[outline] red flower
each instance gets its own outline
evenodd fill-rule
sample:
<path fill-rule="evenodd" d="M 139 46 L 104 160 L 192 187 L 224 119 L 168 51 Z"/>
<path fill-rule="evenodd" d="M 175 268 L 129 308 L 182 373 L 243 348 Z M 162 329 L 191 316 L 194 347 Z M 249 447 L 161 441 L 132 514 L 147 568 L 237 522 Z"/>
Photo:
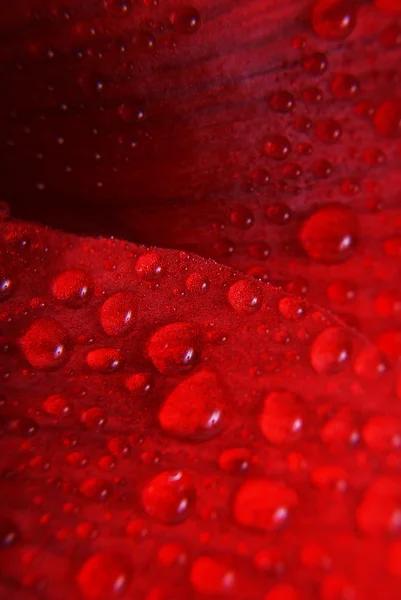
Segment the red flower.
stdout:
<path fill-rule="evenodd" d="M 277 600 L 399 598 L 401 585 L 400 377 L 397 372 L 401 343 L 399 164 L 401 157 L 401 102 L 398 91 L 401 30 L 398 0 L 304 0 L 177 3 L 125 0 L 38 3 L 16 0 L 2 17 L 3 200 L 0 263 L 2 394 L 0 398 L 0 596 L 14 599 L 36 597 L 53 600 L 108 600 L 116 596 L 146 600 L 219 598 Z M 122 241 L 83 237 L 93 235 L 115 236 L 158 247 L 149 248 Z"/>

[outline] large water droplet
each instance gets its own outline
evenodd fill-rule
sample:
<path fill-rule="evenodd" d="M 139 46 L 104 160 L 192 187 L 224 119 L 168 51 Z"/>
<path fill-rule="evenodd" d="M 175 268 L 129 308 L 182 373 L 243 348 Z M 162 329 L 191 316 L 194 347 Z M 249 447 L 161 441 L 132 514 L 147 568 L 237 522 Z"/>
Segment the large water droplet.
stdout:
<path fill-rule="evenodd" d="M 355 27 L 356 19 L 356 15 L 355 8 L 352 3 L 347 0 L 318 0 L 313 8 L 312 17 L 312 28 L 319 37 L 330 40 L 342 40 L 349 36 Z"/>
<path fill-rule="evenodd" d="M 209 438 L 217 434 L 222 429 L 223 413 L 223 408 L 228 400 L 215 375 L 208 371 L 203 370 L 188 378 L 177 386 L 170 394 L 161 409 L 159 415 L 159 421 L 163 429 L 168 433 L 178 437 L 196 440 Z"/>
<path fill-rule="evenodd" d="M 26 358 L 33 367 L 39 369 L 54 369 L 64 364 L 67 359 L 68 334 L 62 325 L 54 319 L 43 318 L 37 320 L 32 323 L 25 334 L 21 339 L 21 344 Z"/>
<path fill-rule="evenodd" d="M 401 529 L 401 479 L 398 477 L 383 476 L 375 480 L 366 492 L 356 512 L 357 521 L 360 528 L 364 533 L 371 535 L 384 535 L 393 533 L 400 533 Z"/>
<path fill-rule="evenodd" d="M 343 369 L 349 358 L 352 347 L 350 339 L 346 332 L 341 328 L 333 326 L 326 329 L 317 336 L 312 345 L 311 350 L 311 363 L 314 369 L 319 373 L 334 373 Z"/>
<path fill-rule="evenodd" d="M 145 511 L 149 516 L 154 518 L 163 523 L 171 525 L 179 523 L 187 518 L 196 500 L 196 489 L 189 475 L 181 471 L 166 471 L 159 474 L 146 484 L 142 491 L 142 503 Z"/>
<path fill-rule="evenodd" d="M 252 281 L 246 280 L 240 280 L 231 285 L 228 294 L 228 300 L 234 310 L 242 315 L 250 314 L 260 309 L 263 297 L 259 286 Z"/>
<path fill-rule="evenodd" d="M 125 591 L 128 585 L 130 576 L 130 572 L 127 559 L 121 555 L 111 553 L 106 551 L 102 551 L 93 555 L 84 562 L 77 575 L 77 582 L 81 592 L 86 600 L 107 600 L 120 595 Z"/>
<path fill-rule="evenodd" d="M 223 563 L 211 557 L 201 556 L 196 559 L 192 566 L 190 574 L 190 580 L 192 585 L 196 591 L 202 594 L 214 596 L 231 592 L 235 584 L 235 572 Z"/>
<path fill-rule="evenodd" d="M 171 22 L 174 28 L 178 33 L 185 34 L 191 34 L 195 33 L 200 29 L 201 23 L 201 18 L 199 12 L 196 8 L 189 6 L 183 6 L 172 13 L 171 18 Z"/>
<path fill-rule="evenodd" d="M 137 306 L 135 294 L 127 291 L 125 292 L 118 292 L 106 300 L 102 306 L 100 312 L 100 322 L 106 334 L 110 336 L 122 335 L 128 332 L 133 326 L 135 322 Z"/>
<path fill-rule="evenodd" d="M 349 259 L 354 251 L 357 242 L 358 228 L 358 224 L 356 216 L 348 207 L 340 205 L 330 205 L 319 209 L 310 216 L 304 223 L 301 229 L 299 239 L 305 251 L 309 257 L 317 261 L 325 263 L 339 263 Z"/>
<path fill-rule="evenodd" d="M 53 281 L 52 288 L 52 294 L 58 301 L 72 308 L 79 308 L 89 300 L 93 291 L 93 282 L 90 276 L 81 269 L 70 269 L 62 273 Z"/>
<path fill-rule="evenodd" d="M 256 479 L 245 482 L 237 493 L 234 505 L 234 516 L 236 521 L 241 525 L 265 531 L 273 531 L 282 527 L 287 520 L 290 512 L 298 503 L 298 498 L 296 493 L 282 482 L 265 479 Z"/>
<path fill-rule="evenodd" d="M 154 365 L 161 374 L 171 375 L 181 373 L 189 370 L 195 365 L 199 357 L 200 349 L 200 340 L 199 329 L 195 324 L 182 322 L 178 322 L 163 326 L 152 335 L 148 344 L 148 353 Z"/>
<path fill-rule="evenodd" d="M 302 433 L 304 425 L 305 413 L 305 408 L 302 401 L 299 396 L 289 391 L 280 390 L 271 392 L 267 395 L 264 404 L 263 411 L 260 417 L 260 427 L 266 439 L 273 444 L 281 444 L 290 443 L 297 439 Z"/>

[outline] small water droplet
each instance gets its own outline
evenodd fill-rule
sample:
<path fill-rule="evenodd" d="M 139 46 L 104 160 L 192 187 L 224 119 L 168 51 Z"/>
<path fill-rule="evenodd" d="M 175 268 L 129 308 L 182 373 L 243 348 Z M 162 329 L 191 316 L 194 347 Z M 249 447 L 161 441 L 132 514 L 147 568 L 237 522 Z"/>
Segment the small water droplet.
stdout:
<path fill-rule="evenodd" d="M 142 504 L 146 513 L 150 516 L 165 524 L 171 525 L 179 523 L 185 520 L 189 515 L 192 509 L 196 499 L 196 489 L 189 475 L 181 471 L 166 471 L 159 474 L 146 484 L 141 492 Z"/>
<path fill-rule="evenodd" d="M 91 297 L 93 290 L 93 283 L 90 276 L 80 269 L 71 269 L 63 272 L 53 281 L 52 288 L 52 293 L 55 299 L 69 307 L 74 308 L 78 308 L 85 304 Z"/>
<path fill-rule="evenodd" d="M 349 337 L 343 329 L 334 326 L 326 329 L 317 336 L 314 341 L 311 348 L 311 363 L 314 369 L 319 373 L 335 373 L 343 369 L 350 356 L 352 345 Z"/>
<path fill-rule="evenodd" d="M 259 285 L 253 282 L 248 280 L 240 280 L 231 285 L 228 294 L 228 300 L 233 309 L 237 312 L 244 315 L 250 314 L 260 309 L 263 297 Z"/>
<path fill-rule="evenodd" d="M 126 291 L 127 292 L 118 292 L 107 299 L 102 306 L 100 310 L 100 322 L 106 334 L 112 336 L 122 335 L 126 333 L 135 325 L 137 306 L 136 297 L 134 293 Z"/>

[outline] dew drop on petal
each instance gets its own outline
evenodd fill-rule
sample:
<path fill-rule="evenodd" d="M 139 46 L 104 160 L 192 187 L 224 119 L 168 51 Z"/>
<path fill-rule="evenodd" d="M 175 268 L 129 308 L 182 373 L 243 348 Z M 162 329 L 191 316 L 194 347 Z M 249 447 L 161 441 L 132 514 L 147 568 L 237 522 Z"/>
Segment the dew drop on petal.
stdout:
<path fill-rule="evenodd" d="M 137 261 L 135 268 L 137 273 L 139 277 L 145 281 L 152 282 L 156 282 L 160 280 L 163 276 L 166 270 L 164 261 L 161 255 L 155 251 L 149 251 L 140 256 Z"/>
<path fill-rule="evenodd" d="M 231 285 L 228 294 L 228 300 L 233 309 L 237 312 L 244 315 L 252 313 L 260 309 L 263 297 L 259 285 L 251 281 L 247 280 L 240 280 Z"/>
<path fill-rule="evenodd" d="M 352 347 L 350 339 L 346 332 L 341 328 L 333 326 L 326 329 L 316 337 L 311 347 L 310 357 L 312 366 L 316 372 L 329 374 L 338 372 L 342 370 L 349 359 Z"/>
<path fill-rule="evenodd" d="M 270 136 L 265 140 L 264 147 L 265 154 L 270 158 L 277 160 L 283 160 L 287 158 L 291 151 L 291 145 L 288 139 L 281 135 L 276 134 Z"/>
<path fill-rule="evenodd" d="M 268 441 L 273 444 L 283 444 L 290 443 L 298 439 L 303 432 L 306 411 L 301 398 L 291 391 L 279 390 L 270 392 L 265 399 L 263 409 L 259 420 L 261 429 L 263 434 Z"/>
<path fill-rule="evenodd" d="M 128 332 L 135 324 L 137 307 L 136 298 L 134 293 L 126 291 L 127 292 L 118 292 L 107 299 L 102 306 L 100 310 L 100 321 L 104 331 L 107 335 L 112 336 L 122 335 Z"/>
<path fill-rule="evenodd" d="M 198 440 L 207 439 L 219 433 L 223 425 L 223 410 L 227 400 L 226 395 L 219 383 L 216 376 L 210 371 L 202 370 L 184 380 L 168 396 L 159 413 L 159 422 L 164 431 L 179 438 Z"/>
<path fill-rule="evenodd" d="M 334 41 L 344 39 L 350 35 L 354 28 L 356 23 L 356 15 L 355 8 L 352 3 L 347 0 L 317 0 L 313 8 L 312 15 L 312 26 L 315 33 L 321 38 Z"/>
<path fill-rule="evenodd" d="M 21 345 L 27 360 L 34 368 L 41 369 L 54 369 L 66 363 L 67 357 L 68 335 L 66 330 L 58 321 L 48 318 L 41 318 L 33 322 L 21 339 Z"/>
<path fill-rule="evenodd" d="M 376 479 L 366 491 L 357 509 L 356 514 L 357 522 L 360 529 L 363 533 L 370 535 L 383 535 L 401 532 L 401 479 L 397 477 L 383 476 Z"/>
<path fill-rule="evenodd" d="M 237 523 L 246 527 L 258 529 L 264 531 L 274 531 L 282 527 L 286 522 L 292 509 L 298 504 L 298 497 L 296 493 L 285 484 L 279 481 L 264 479 L 247 480 L 240 488 L 235 498 L 234 507 L 234 517 Z"/>
<path fill-rule="evenodd" d="M 87 600 L 104 600 L 119 596 L 124 593 L 128 585 L 130 577 L 130 572 L 127 559 L 121 555 L 111 553 L 107 551 L 102 551 L 94 554 L 84 562 L 77 574 L 77 582 L 83 597 Z"/>
<path fill-rule="evenodd" d="M 189 6 L 183 6 L 172 13 L 171 17 L 170 19 L 174 29 L 177 33 L 184 34 L 191 34 L 195 33 L 200 29 L 201 25 L 201 17 L 199 12 L 196 8 Z"/>
<path fill-rule="evenodd" d="M 52 282 L 52 293 L 55 299 L 63 304 L 72 308 L 78 308 L 85 304 L 90 298 L 93 292 L 93 282 L 91 277 L 81 269 L 71 269 L 63 272 Z"/>
<path fill-rule="evenodd" d="M 148 353 L 154 365 L 160 373 L 167 375 L 171 375 L 185 372 L 193 368 L 200 356 L 200 335 L 198 327 L 195 324 L 183 322 L 178 322 L 163 326 L 156 331 L 151 337 L 148 344 Z"/>
<path fill-rule="evenodd" d="M 113 348 L 98 348 L 87 353 L 86 360 L 88 366 L 93 370 L 102 373 L 112 373 L 119 369 L 122 364 L 122 356 L 120 350 Z"/>
<path fill-rule="evenodd" d="M 176 524 L 185 520 L 189 515 L 192 509 L 196 499 L 196 489 L 192 480 L 188 474 L 181 471 L 164 471 L 156 476 L 145 485 L 142 491 L 141 498 L 143 507 L 148 516 L 154 518 L 162 523 L 170 525 Z"/>
<path fill-rule="evenodd" d="M 199 593 L 212 596 L 230 593 L 235 584 L 236 577 L 234 570 L 229 568 L 217 559 L 205 556 L 201 556 L 196 559 L 191 567 L 190 576 L 191 583 L 195 590 Z"/>
<path fill-rule="evenodd" d="M 385 137 L 394 137 L 401 134 L 401 99 L 391 99 L 383 102 L 376 111 L 374 118 L 374 124 L 378 133 Z"/>
<path fill-rule="evenodd" d="M 355 213 L 346 206 L 333 204 L 326 206 L 315 211 L 302 225 L 299 236 L 300 242 L 307 255 L 311 258 L 317 261 L 330 264 L 340 263 L 350 258 L 354 251 L 357 243 L 358 233 L 358 222 Z"/>
<path fill-rule="evenodd" d="M 17 525 L 11 518 L 0 516 L 0 549 L 4 549 L 9 548 L 20 541 L 21 537 L 20 531 Z"/>

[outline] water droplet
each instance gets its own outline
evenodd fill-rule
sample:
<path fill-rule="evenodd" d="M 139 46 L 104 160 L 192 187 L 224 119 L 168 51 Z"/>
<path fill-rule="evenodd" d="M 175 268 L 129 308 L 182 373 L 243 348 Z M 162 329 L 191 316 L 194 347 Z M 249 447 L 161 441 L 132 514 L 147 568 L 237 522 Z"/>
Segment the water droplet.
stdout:
<path fill-rule="evenodd" d="M 231 592 L 235 584 L 235 572 L 216 559 L 205 556 L 201 556 L 196 559 L 193 564 L 190 573 L 190 580 L 192 585 L 196 591 L 202 594 L 214 596 Z"/>
<path fill-rule="evenodd" d="M 295 100 L 293 94 L 285 90 L 280 90 L 272 95 L 269 100 L 269 105 L 271 109 L 281 113 L 289 113 L 294 109 L 295 105 Z"/>
<path fill-rule="evenodd" d="M 271 252 L 271 248 L 267 243 L 263 242 L 255 242 L 257 243 L 250 244 L 247 249 L 248 249 L 249 256 L 257 260 L 265 260 L 270 256 Z"/>
<path fill-rule="evenodd" d="M 334 96 L 340 99 L 347 99 L 354 98 L 357 93 L 358 93 L 360 85 L 358 78 L 351 74 L 345 73 L 339 73 L 334 75 L 330 83 L 330 89 Z"/>
<path fill-rule="evenodd" d="M 215 375 L 208 371 L 200 371 L 179 384 L 170 394 L 161 409 L 159 415 L 159 422 L 164 430 L 174 436 L 196 440 L 207 439 L 219 433 L 223 424 L 223 408 L 226 397 Z"/>
<path fill-rule="evenodd" d="M 221 469 L 230 473 L 234 474 L 238 474 L 243 473 L 247 471 L 252 457 L 250 451 L 246 448 L 230 448 L 222 452 L 219 457 L 219 465 Z"/>
<path fill-rule="evenodd" d="M 171 375 L 181 373 L 190 370 L 195 365 L 199 358 L 200 350 L 200 337 L 198 327 L 192 323 L 179 322 L 166 325 L 157 330 L 152 336 L 148 344 L 148 353 L 154 365 L 161 374 Z"/>
<path fill-rule="evenodd" d="M 279 202 L 280 203 L 275 203 L 268 206 L 265 211 L 266 216 L 269 222 L 276 225 L 284 225 L 288 223 L 291 219 L 292 214 L 290 209 L 285 203 Z"/>
<path fill-rule="evenodd" d="M 241 229 L 247 229 L 251 227 L 254 222 L 254 218 L 252 212 L 247 208 L 243 206 L 239 206 L 231 212 L 230 217 L 231 222 L 236 228 Z"/>
<path fill-rule="evenodd" d="M 299 396 L 289 391 L 280 390 L 271 392 L 266 397 L 262 413 L 260 417 L 260 425 L 262 432 L 267 440 L 273 444 L 281 444 L 290 443 L 299 438 L 303 432 L 305 416 L 305 408 L 302 401 Z"/>
<path fill-rule="evenodd" d="M 279 302 L 279 311 L 286 319 L 291 320 L 299 320 L 303 318 L 305 314 L 305 308 L 303 302 L 296 298 L 290 297 L 282 297 Z"/>
<path fill-rule="evenodd" d="M 401 479 L 396 477 L 384 476 L 376 479 L 367 490 L 356 512 L 357 521 L 360 529 L 366 534 L 371 535 L 384 535 L 394 533 L 400 533 L 401 529 Z"/>
<path fill-rule="evenodd" d="M 107 415 L 105 411 L 101 408 L 96 406 L 90 408 L 83 411 L 80 416 L 80 420 L 86 429 L 91 430 L 99 430 L 104 429 L 107 423 Z"/>
<path fill-rule="evenodd" d="M 371 417 L 366 423 L 363 429 L 362 435 L 365 442 L 371 449 L 382 451 L 396 450 L 401 448 L 401 422 L 400 418 L 382 415 Z"/>
<path fill-rule="evenodd" d="M 12 280 L 7 277 L 4 277 L 0 276 L 0 301 L 6 300 L 6 299 L 10 297 L 13 292 L 14 288 L 14 284 L 13 284 Z"/>
<path fill-rule="evenodd" d="M 136 271 L 139 277 L 144 280 L 151 282 L 155 282 L 161 279 L 165 272 L 165 264 L 163 259 L 161 255 L 154 251 L 150 251 L 145 253 L 139 257 L 136 263 Z"/>
<path fill-rule="evenodd" d="M 61 303 L 72 308 L 79 308 L 87 302 L 91 296 L 93 291 L 93 283 L 91 277 L 83 271 L 79 269 L 70 269 L 62 273 L 53 281 L 52 288 L 52 295 Z"/>
<path fill-rule="evenodd" d="M 265 152 L 268 157 L 277 160 L 283 160 L 288 157 L 291 151 L 291 145 L 288 139 L 281 135 L 276 134 L 268 137 L 265 142 L 264 147 Z"/>
<path fill-rule="evenodd" d="M 65 398 L 58 394 L 55 394 L 48 397 L 43 401 L 42 406 L 45 412 L 49 415 L 58 418 L 62 418 L 70 415 L 71 411 L 71 407 L 65 399 Z"/>
<path fill-rule="evenodd" d="M 336 143 L 341 137 L 342 133 L 342 129 L 340 123 L 333 119 L 329 118 L 318 121 L 315 125 L 314 130 L 316 135 L 322 142 L 329 143 Z"/>
<path fill-rule="evenodd" d="M 309 74 L 318 76 L 324 73 L 328 67 L 328 63 L 326 55 L 322 53 L 314 53 L 304 59 L 303 64 L 304 70 Z"/>
<path fill-rule="evenodd" d="M 126 333 L 135 325 L 137 306 L 136 297 L 134 293 L 126 291 L 114 294 L 105 301 L 100 310 L 100 322 L 106 334 L 112 336 L 122 335 Z"/>
<path fill-rule="evenodd" d="M 317 336 L 312 345 L 311 350 L 311 363 L 314 369 L 319 373 L 335 373 L 343 369 L 349 358 L 352 347 L 351 342 L 346 332 L 341 328 L 333 326 L 326 329 Z"/>
<path fill-rule="evenodd" d="M 77 575 L 77 582 L 81 592 L 86 600 L 105 600 L 122 594 L 126 589 L 128 585 L 130 576 L 130 572 L 127 559 L 121 555 L 111 553 L 106 551 L 102 551 L 92 555 L 84 562 Z"/>
<path fill-rule="evenodd" d="M 113 348 L 101 348 L 87 352 L 86 361 L 89 367 L 93 370 L 102 373 L 109 373 L 114 372 L 120 368 L 122 364 L 122 356 L 120 350 Z"/>
<path fill-rule="evenodd" d="M 393 137 L 401 134 L 401 100 L 397 99 L 391 99 L 393 100 L 388 100 L 382 103 L 377 110 L 374 117 L 374 124 L 379 134 L 386 137 Z"/>
<path fill-rule="evenodd" d="M 153 381 L 152 377 L 150 373 L 137 373 L 130 375 L 125 379 L 124 384 L 126 388 L 131 394 L 134 398 L 146 395 L 152 387 Z"/>
<path fill-rule="evenodd" d="M 53 319 L 43 318 L 33 322 L 21 339 L 21 344 L 26 358 L 33 367 L 39 369 L 53 369 L 59 367 L 65 363 L 67 359 L 68 333 L 59 322 Z"/>
<path fill-rule="evenodd" d="M 198 272 L 195 272 L 188 276 L 186 282 L 186 286 L 188 291 L 193 294 L 198 295 L 204 294 L 208 291 L 209 287 L 209 281 L 203 274 Z"/>
<path fill-rule="evenodd" d="M 342 262 L 350 258 L 354 251 L 357 242 L 358 226 L 356 215 L 346 206 L 332 204 L 319 209 L 310 216 L 304 223 L 300 232 L 300 241 L 305 251 L 309 257 L 317 261 L 330 264 L 334 264 Z"/>
<path fill-rule="evenodd" d="M 9 548 L 20 541 L 21 536 L 20 531 L 16 523 L 11 519 L 7 517 L 0 516 L 0 549 Z"/>
<path fill-rule="evenodd" d="M 387 362 L 378 350 L 372 346 L 368 346 L 360 351 L 357 356 L 354 363 L 354 372 L 361 377 L 372 380 L 376 380 L 387 371 L 388 367 Z"/>
<path fill-rule="evenodd" d="M 82 482 L 79 488 L 82 495 L 86 498 L 90 500 L 100 502 L 104 502 L 108 500 L 112 492 L 111 485 L 110 487 L 109 483 L 101 479 L 95 478 L 91 478 Z"/>
<path fill-rule="evenodd" d="M 164 544 L 159 548 L 157 558 L 158 556 L 158 561 L 162 566 L 172 568 L 170 567 L 178 566 L 180 567 L 186 564 L 188 558 L 184 548 L 177 542 L 169 542 Z"/>
<path fill-rule="evenodd" d="M 356 23 L 356 16 L 355 7 L 347 0 L 318 0 L 313 8 L 312 17 L 312 26 L 314 31 L 319 37 L 330 40 L 340 40 L 344 39 L 350 35 L 354 28 Z"/>
<path fill-rule="evenodd" d="M 317 159 L 312 166 L 312 171 L 315 177 L 319 179 L 324 179 L 328 178 L 331 174 L 333 170 L 333 166 L 328 160 L 324 159 Z"/>
<path fill-rule="evenodd" d="M 195 8 L 190 6 L 184 6 L 172 13 L 171 18 L 171 22 L 175 31 L 182 34 L 191 34 L 195 33 L 200 29 L 201 23 L 201 19 L 199 11 Z"/>
<path fill-rule="evenodd" d="M 244 315 L 250 314 L 260 309 L 263 297 L 259 286 L 252 281 L 246 280 L 240 280 L 231 285 L 228 294 L 228 300 L 233 309 L 237 312 Z"/>
<path fill-rule="evenodd" d="M 189 475 L 181 471 L 166 471 L 159 474 L 144 486 L 142 493 L 142 502 L 145 512 L 150 516 L 165 524 L 171 525 L 179 523 L 185 520 L 189 515 L 192 509 L 196 499 L 196 489 Z"/>
<path fill-rule="evenodd" d="M 282 527 L 287 520 L 290 512 L 298 503 L 298 498 L 296 493 L 282 482 L 265 479 L 247 480 L 241 487 L 237 493 L 234 505 L 234 517 L 238 524 L 264 531 L 274 531 Z"/>

